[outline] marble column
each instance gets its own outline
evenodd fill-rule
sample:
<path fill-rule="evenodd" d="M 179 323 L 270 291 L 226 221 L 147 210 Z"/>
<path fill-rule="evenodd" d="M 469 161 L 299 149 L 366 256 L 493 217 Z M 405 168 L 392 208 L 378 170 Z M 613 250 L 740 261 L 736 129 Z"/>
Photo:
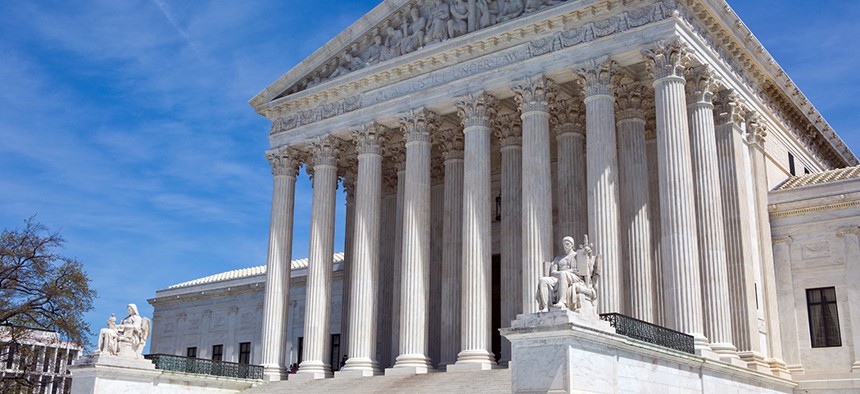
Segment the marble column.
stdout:
<path fill-rule="evenodd" d="M 351 302 L 351 288 L 354 282 L 353 273 L 354 250 L 355 208 L 355 185 L 357 173 L 357 163 L 354 157 L 346 160 L 346 164 L 340 172 L 344 174 L 341 180 L 346 202 L 344 233 L 344 257 L 342 265 L 342 283 L 340 349 L 341 354 L 351 354 L 350 347 L 350 331 L 351 327 L 350 322 L 351 311 L 349 306 Z"/>
<path fill-rule="evenodd" d="M 301 164 L 296 151 L 288 147 L 267 152 L 266 157 L 271 165 L 274 179 L 265 293 L 264 298 L 264 308 L 261 338 L 261 363 L 264 368 L 264 379 L 269 380 L 285 380 L 288 375 L 286 354 L 287 346 L 287 328 L 291 260 L 295 186 L 298 170 Z"/>
<path fill-rule="evenodd" d="M 554 82 L 540 75 L 520 82 L 513 87 L 522 122 L 522 173 L 529 175 L 522 177 L 522 260 L 522 313 L 533 313 L 539 311 L 534 292 L 539 279 L 543 275 L 541 262 L 553 260 L 552 181 L 549 123 L 549 105 L 555 95 Z"/>
<path fill-rule="evenodd" d="M 382 368 L 393 365 L 392 358 L 391 322 L 393 313 L 392 308 L 392 271 L 394 250 L 391 240 L 395 238 L 394 233 L 397 202 L 397 171 L 390 156 L 385 156 L 384 161 L 392 164 L 383 168 L 383 178 L 382 182 L 384 195 L 381 206 L 382 223 L 380 231 L 380 252 L 378 296 L 379 302 L 379 321 L 377 325 L 377 360 Z M 391 151 L 389 144 L 384 148 L 387 154 Z"/>
<path fill-rule="evenodd" d="M 855 301 L 860 299 L 860 287 L 856 284 L 860 283 L 860 265 L 856 264 L 860 253 L 860 228 L 853 226 L 838 229 L 837 235 L 838 237 L 843 239 L 845 250 L 845 285 L 844 290 L 847 294 L 846 299 L 850 301 L 847 304 L 849 314 L 851 341 L 853 346 L 852 353 L 852 362 L 851 371 L 854 373 L 860 372 L 860 329 L 856 329 L 860 326 L 860 305 Z M 837 293 L 844 291 L 837 287 Z"/>
<path fill-rule="evenodd" d="M 715 130 L 719 168 L 725 237 L 730 306 L 733 343 L 748 362 L 753 360 L 743 354 L 760 353 L 757 326 L 756 298 L 753 249 L 752 245 L 754 220 L 750 218 L 751 207 L 749 206 L 752 193 L 748 186 L 747 179 L 752 172 L 746 159 L 747 149 L 743 139 L 744 127 L 744 116 L 741 103 L 736 95 L 728 90 L 718 94 L 714 111 L 717 123 Z"/>
<path fill-rule="evenodd" d="M 664 272 L 665 310 L 665 323 L 671 328 L 694 336 L 696 351 L 701 354 L 710 353 L 709 342 L 704 335 L 702 309 L 701 283 L 697 237 L 690 141 L 685 91 L 684 62 L 685 53 L 681 43 L 674 42 L 668 44 L 660 43 L 643 52 L 647 60 L 648 69 L 654 81 L 660 187 L 662 255 Z"/>
<path fill-rule="evenodd" d="M 620 190 L 621 222 L 623 244 L 622 255 L 627 264 L 623 281 L 629 292 L 625 297 L 629 304 L 628 312 L 632 317 L 649 322 L 654 322 L 654 310 L 653 295 L 655 291 L 652 258 L 650 212 L 649 177 L 645 137 L 646 122 L 643 106 L 644 85 L 626 80 L 618 89 L 617 108 L 618 158 Z"/>
<path fill-rule="evenodd" d="M 297 378 L 308 378 L 319 379 L 333 376 L 329 363 L 331 295 L 335 214 L 335 203 L 337 188 L 337 172 L 336 161 L 339 151 L 338 140 L 329 136 L 311 143 L 312 157 L 313 190 L 307 279 L 304 330 L 303 358 Z"/>
<path fill-rule="evenodd" d="M 501 276 L 500 291 L 502 299 L 500 301 L 500 327 L 509 327 L 520 311 L 522 306 L 520 293 L 522 293 L 521 235 L 522 217 L 521 213 L 522 159 L 522 150 L 521 143 L 522 127 L 517 114 L 508 114 L 500 118 L 494 127 L 494 132 L 500 143 L 501 159 L 501 217 L 500 240 L 500 266 Z M 501 341 L 501 357 L 499 363 L 506 366 L 511 360 L 511 348 L 510 341 L 503 337 Z"/>
<path fill-rule="evenodd" d="M 403 257 L 403 230 L 405 186 L 406 171 L 405 170 L 405 151 L 402 140 L 397 147 L 398 151 L 393 157 L 396 170 L 397 188 L 396 206 L 395 209 L 394 242 L 391 263 L 391 282 L 389 283 L 391 296 L 391 301 L 390 333 L 391 331 L 390 360 L 392 366 L 400 351 L 400 338 L 401 288 Z"/>
<path fill-rule="evenodd" d="M 431 172 L 430 247 L 429 279 L 430 283 L 429 298 L 429 333 L 428 356 L 435 368 L 439 364 L 441 350 L 442 320 L 442 252 L 444 217 L 444 158 L 440 155 L 433 155 L 431 162 Z"/>
<path fill-rule="evenodd" d="M 588 218 L 589 237 L 594 244 L 594 254 L 602 256 L 602 270 L 597 302 L 600 313 L 625 312 L 622 308 L 619 214 L 618 165 L 615 115 L 614 81 L 616 77 L 615 62 L 608 60 L 592 61 L 575 71 L 579 76 L 585 98 L 586 116 L 586 135 L 588 140 L 586 148 L 587 164 Z"/>
<path fill-rule="evenodd" d="M 689 122 L 693 172 L 701 281 L 702 287 L 704 335 L 710 339 L 710 346 L 723 360 L 737 359 L 737 348 L 732 344 L 730 308 L 727 302 L 729 298 L 725 233 L 717 152 L 713 99 L 715 86 L 713 72 L 707 65 L 703 65 L 687 70 L 687 79 Z"/>
<path fill-rule="evenodd" d="M 752 176 L 755 199 L 756 220 L 757 224 L 760 248 L 762 291 L 767 332 L 769 358 L 765 361 L 775 376 L 791 378 L 782 357 L 782 344 L 779 324 L 773 255 L 773 249 L 769 246 L 772 239 L 769 214 L 767 210 L 769 186 L 768 188 L 765 148 L 766 128 L 759 114 L 751 111 L 747 116 L 747 129 L 746 138 L 750 151 L 749 155 L 752 169 Z"/>
<path fill-rule="evenodd" d="M 441 133 L 441 149 L 444 159 L 445 170 L 443 234 L 442 291 L 442 302 L 441 309 L 442 315 L 441 346 L 439 368 L 455 363 L 460 349 L 460 295 L 462 267 L 463 193 L 464 159 L 463 134 L 461 130 L 448 129 Z"/>
<path fill-rule="evenodd" d="M 557 179 L 556 198 L 558 210 L 558 233 L 556 238 L 570 236 L 580 241 L 587 232 L 587 219 L 588 215 L 586 185 L 585 128 L 585 112 L 581 100 L 569 98 L 559 100 L 553 105 L 551 123 L 555 126 L 557 154 Z M 556 242 L 562 241 L 557 238 Z M 559 249 L 563 246 L 558 244 Z"/>
<path fill-rule="evenodd" d="M 491 346 L 491 333 L 492 247 L 491 242 L 492 200 L 490 178 L 490 121 L 496 110 L 494 99 L 488 95 L 481 93 L 458 99 L 455 103 L 464 128 L 464 164 L 461 309 L 461 350 L 458 354 L 456 364 L 447 366 L 448 370 L 489 369 L 496 364 Z"/>
<path fill-rule="evenodd" d="M 665 306 L 663 287 L 663 274 L 661 254 L 661 220 L 659 196 L 660 192 L 659 185 L 657 151 L 656 132 L 656 120 L 653 115 L 654 111 L 653 101 L 649 99 L 645 115 L 650 117 L 646 122 L 646 132 L 645 137 L 649 176 L 649 217 L 651 232 L 651 239 L 654 285 L 655 290 L 653 294 L 654 306 L 653 323 L 664 326 L 664 304 Z"/>
<path fill-rule="evenodd" d="M 348 359 L 343 369 L 338 375 L 353 376 L 373 376 L 381 373 L 376 357 L 376 336 L 378 316 L 377 288 L 379 284 L 378 277 L 378 265 L 380 254 L 380 230 L 382 187 L 382 137 L 380 128 L 375 124 L 370 124 L 353 133 L 353 139 L 356 143 L 358 154 L 358 171 L 356 183 L 357 194 L 355 204 L 354 233 L 352 253 L 352 270 L 349 303 L 350 316 L 348 333 L 350 346 Z"/>
<path fill-rule="evenodd" d="M 406 139 L 406 165 L 403 207 L 401 284 L 400 301 L 400 334 L 399 353 L 392 368 L 385 373 L 405 373 L 409 374 L 426 373 L 432 369 L 427 355 L 429 306 L 430 212 L 430 191 L 431 149 L 430 134 L 434 124 L 434 114 L 422 109 L 403 115 L 399 120 Z"/>
<path fill-rule="evenodd" d="M 795 298 L 795 292 L 792 273 L 792 266 L 791 246 L 793 239 L 789 236 L 779 236 L 772 239 L 774 258 L 774 264 L 776 276 L 777 292 L 780 300 L 779 305 L 779 321 L 784 334 L 782 337 L 785 360 L 787 364 L 786 368 L 793 374 L 803 374 L 804 370 L 801 364 L 799 336 Z M 837 236 L 841 236 L 846 242 L 846 248 L 857 248 L 857 227 L 837 231 Z M 854 244 L 850 244 L 852 236 Z"/>

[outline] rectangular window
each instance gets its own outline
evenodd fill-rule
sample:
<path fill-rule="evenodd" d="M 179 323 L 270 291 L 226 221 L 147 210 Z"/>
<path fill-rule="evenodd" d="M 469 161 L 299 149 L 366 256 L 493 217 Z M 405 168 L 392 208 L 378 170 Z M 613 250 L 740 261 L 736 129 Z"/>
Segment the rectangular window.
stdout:
<path fill-rule="evenodd" d="M 196 358 L 197 356 L 197 347 L 188 347 L 186 351 L 186 357 L 191 358 Z"/>
<path fill-rule="evenodd" d="M 214 345 L 212 348 L 212 360 L 215 361 L 222 361 L 223 359 L 223 346 L 224 345 L 220 344 L 218 345 Z"/>
<path fill-rule="evenodd" d="M 340 355 L 340 334 L 331 334 L 331 344 L 330 365 L 333 371 L 339 371 Z"/>
<path fill-rule="evenodd" d="M 792 176 L 798 175 L 796 173 L 795 162 L 795 158 L 789 151 L 788 156 L 789 171 Z"/>
<path fill-rule="evenodd" d="M 239 344 L 239 363 L 244 364 L 250 364 L 251 346 L 251 342 L 243 342 Z"/>
<path fill-rule="evenodd" d="M 809 289 L 806 290 L 811 342 L 812 348 L 821 347 L 836 347 L 841 346 L 841 342 L 836 295 L 834 286 L 825 288 Z"/>

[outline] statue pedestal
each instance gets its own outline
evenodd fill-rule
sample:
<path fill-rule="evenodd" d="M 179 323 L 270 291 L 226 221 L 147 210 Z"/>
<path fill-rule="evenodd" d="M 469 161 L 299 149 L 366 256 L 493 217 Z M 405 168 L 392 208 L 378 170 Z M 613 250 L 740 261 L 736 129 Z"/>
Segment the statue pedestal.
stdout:
<path fill-rule="evenodd" d="M 796 386 L 794 382 L 715 360 L 632 339 L 616 333 L 609 323 L 593 316 L 559 309 L 548 312 L 518 315 L 511 328 L 503 328 L 500 333 L 511 341 L 512 355 L 511 370 L 514 393 L 568 393 L 572 392 L 611 393 L 633 390 L 643 392 L 730 392 L 791 393 Z"/>

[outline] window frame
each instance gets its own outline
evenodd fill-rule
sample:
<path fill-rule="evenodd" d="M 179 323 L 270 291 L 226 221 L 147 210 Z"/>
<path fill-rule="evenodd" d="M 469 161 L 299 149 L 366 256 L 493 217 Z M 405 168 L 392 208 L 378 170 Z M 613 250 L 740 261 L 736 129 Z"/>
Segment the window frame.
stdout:
<path fill-rule="evenodd" d="M 216 344 L 218 345 L 213 345 L 212 348 L 211 360 L 216 361 L 224 361 L 223 358 L 223 344 Z M 217 354 L 217 359 L 216 357 Z"/>
<path fill-rule="evenodd" d="M 807 312 L 810 340 L 810 347 L 815 348 L 842 347 L 841 334 L 841 330 L 838 309 L 838 299 L 835 286 L 806 289 Z M 827 290 L 832 290 L 833 298 L 831 301 L 824 295 Z M 819 319 L 814 319 L 813 309 L 820 308 Z M 823 330 L 823 343 L 819 342 L 820 335 L 816 335 L 819 329 Z M 819 301 L 813 302 L 811 297 L 817 292 Z M 828 307 L 830 305 L 834 305 L 833 312 L 831 317 Z M 817 324 L 820 320 L 821 324 Z"/>

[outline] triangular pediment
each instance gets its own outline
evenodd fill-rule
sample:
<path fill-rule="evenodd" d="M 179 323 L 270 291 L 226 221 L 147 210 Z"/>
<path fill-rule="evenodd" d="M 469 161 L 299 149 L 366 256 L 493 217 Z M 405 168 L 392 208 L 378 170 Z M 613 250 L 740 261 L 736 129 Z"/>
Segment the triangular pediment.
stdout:
<path fill-rule="evenodd" d="M 384 0 L 383 2 L 339 34 L 248 102 L 256 108 L 266 103 L 344 76 L 355 71 L 394 59 L 497 24 L 504 23 L 568 1 L 566 0 Z"/>

